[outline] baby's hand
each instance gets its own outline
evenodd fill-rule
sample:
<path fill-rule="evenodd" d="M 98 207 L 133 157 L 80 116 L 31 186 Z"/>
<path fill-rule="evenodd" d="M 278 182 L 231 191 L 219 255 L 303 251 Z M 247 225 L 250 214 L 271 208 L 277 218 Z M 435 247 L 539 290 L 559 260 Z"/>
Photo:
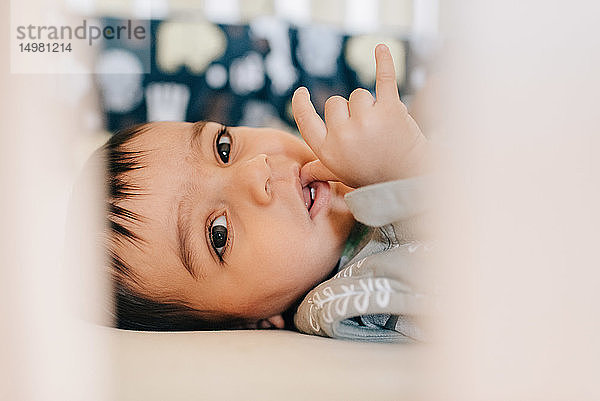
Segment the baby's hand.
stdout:
<path fill-rule="evenodd" d="M 386 45 L 378 45 L 375 50 L 376 60 L 376 101 L 366 89 L 358 89 L 352 92 L 348 101 L 344 97 L 334 96 L 328 99 L 325 105 L 325 124 L 313 108 L 308 90 L 302 87 L 295 91 L 292 101 L 293 113 L 301 135 L 319 159 L 306 164 L 301 170 L 302 186 L 316 180 L 325 181 L 340 181 L 347 185 L 355 188 L 380 182 L 395 180 L 408 177 L 419 173 L 427 142 L 416 123 L 408 113 L 406 107 L 400 100 L 396 83 L 396 76 L 392 57 Z"/>

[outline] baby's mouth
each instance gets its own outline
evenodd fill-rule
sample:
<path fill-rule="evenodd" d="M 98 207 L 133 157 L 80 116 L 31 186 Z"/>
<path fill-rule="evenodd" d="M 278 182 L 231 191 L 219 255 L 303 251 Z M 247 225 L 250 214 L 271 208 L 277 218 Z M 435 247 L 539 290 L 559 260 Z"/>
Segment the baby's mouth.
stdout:
<path fill-rule="evenodd" d="M 302 188 L 302 192 L 304 200 L 305 205 L 309 213 L 314 203 L 315 198 L 316 194 L 316 189 L 311 185 L 315 182 L 313 182 Z"/>
<path fill-rule="evenodd" d="M 297 188 L 300 196 L 308 212 L 310 218 L 313 219 L 322 211 L 327 211 L 329 203 L 332 196 L 332 191 L 330 185 L 327 181 L 313 181 L 304 186 L 301 184 L 300 169 L 298 169 L 298 178 L 296 181 Z"/>
<path fill-rule="evenodd" d="M 309 213 L 311 219 L 315 218 L 320 211 L 326 209 L 331 197 L 331 191 L 330 184 L 326 181 L 314 181 L 302 188 L 302 193 L 305 205 Z"/>

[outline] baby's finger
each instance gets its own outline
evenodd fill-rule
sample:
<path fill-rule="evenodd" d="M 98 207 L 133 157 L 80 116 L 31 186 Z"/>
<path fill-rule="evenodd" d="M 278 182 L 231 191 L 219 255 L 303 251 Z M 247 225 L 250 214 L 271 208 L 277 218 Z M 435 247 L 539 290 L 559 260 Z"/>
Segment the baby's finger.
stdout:
<path fill-rule="evenodd" d="M 319 116 L 316 112 L 310 100 L 310 95 L 308 91 L 305 87 L 300 87 L 295 92 L 292 98 L 292 109 L 295 121 L 302 136 L 312 150 L 319 156 L 319 150 L 324 142 L 327 132 L 326 126 Z"/>
<path fill-rule="evenodd" d="M 300 174 L 301 184 L 303 187 L 314 181 L 339 181 L 339 178 L 326 167 L 322 163 L 320 160 L 315 160 L 305 164 L 301 169 Z"/>
<path fill-rule="evenodd" d="M 387 46 L 383 44 L 379 44 L 375 49 L 376 65 L 376 93 L 377 101 L 379 102 L 384 101 L 399 100 L 398 87 L 397 89 L 396 75 L 392 56 Z"/>
<path fill-rule="evenodd" d="M 331 128 L 336 126 L 346 121 L 350 117 L 349 110 L 348 101 L 344 98 L 340 96 L 333 96 L 328 98 L 325 104 L 324 109 L 325 120 L 327 127 Z"/>
<path fill-rule="evenodd" d="M 361 114 L 369 112 L 372 108 L 375 102 L 374 98 L 368 90 L 359 88 L 352 92 L 349 98 L 349 107 L 351 116 L 357 116 Z"/>

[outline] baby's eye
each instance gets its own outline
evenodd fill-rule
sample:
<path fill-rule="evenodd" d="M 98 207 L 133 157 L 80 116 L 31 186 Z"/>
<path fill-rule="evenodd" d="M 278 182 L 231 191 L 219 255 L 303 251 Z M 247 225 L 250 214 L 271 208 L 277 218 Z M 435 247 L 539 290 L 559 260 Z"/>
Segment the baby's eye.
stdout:
<path fill-rule="evenodd" d="M 224 214 L 213 221 L 210 230 L 210 240 L 213 247 L 217 254 L 221 257 L 224 251 L 225 246 L 227 242 L 227 220 Z"/>
<path fill-rule="evenodd" d="M 231 138 L 229 134 L 225 132 L 223 132 L 218 135 L 216 144 L 217 152 L 220 158 L 224 163 L 228 163 L 229 159 L 231 144 Z"/>

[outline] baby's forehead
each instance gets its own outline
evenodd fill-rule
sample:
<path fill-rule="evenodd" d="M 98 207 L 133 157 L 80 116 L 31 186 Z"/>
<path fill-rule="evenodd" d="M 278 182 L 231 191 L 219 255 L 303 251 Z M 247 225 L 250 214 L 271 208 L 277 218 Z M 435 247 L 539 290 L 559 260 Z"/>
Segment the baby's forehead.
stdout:
<path fill-rule="evenodd" d="M 126 152 L 135 160 L 139 168 L 133 169 L 127 173 L 128 178 L 144 180 L 146 177 L 159 175 L 163 173 L 174 172 L 181 169 L 186 158 L 190 152 L 191 125 L 188 123 L 162 123 L 148 123 L 141 132 L 130 140 L 124 147 Z"/>
<path fill-rule="evenodd" d="M 207 160 L 202 156 L 198 156 L 200 152 L 192 145 L 191 140 L 195 130 L 201 128 L 201 124 L 197 123 L 165 122 L 154 122 L 147 125 L 142 133 L 138 136 L 128 145 L 127 150 L 138 155 L 137 160 L 140 168 L 134 169 L 127 173 L 126 180 L 140 189 L 141 196 L 134 199 L 137 206 L 149 211 L 154 218 L 171 213 L 177 202 L 182 196 L 188 192 L 191 186 L 203 185 L 207 174 L 203 167 Z"/>
<path fill-rule="evenodd" d="M 192 131 L 193 124 L 182 122 L 153 122 L 145 124 L 139 134 L 132 138 L 127 145 L 127 148 L 133 151 L 149 152 L 155 150 L 159 150 L 171 147 L 176 147 L 178 143 L 188 142 Z"/>

